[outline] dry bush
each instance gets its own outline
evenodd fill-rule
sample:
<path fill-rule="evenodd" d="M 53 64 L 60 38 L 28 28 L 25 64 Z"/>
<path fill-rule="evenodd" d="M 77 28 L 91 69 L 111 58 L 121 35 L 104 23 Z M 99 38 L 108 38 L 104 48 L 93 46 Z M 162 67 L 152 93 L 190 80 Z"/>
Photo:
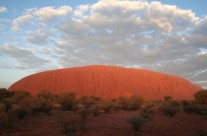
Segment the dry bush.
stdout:
<path fill-rule="evenodd" d="M 80 129 L 86 131 L 86 128 L 88 121 L 90 113 L 90 110 L 86 108 L 81 108 L 83 109 L 79 109 L 78 112 L 78 113 L 80 117 Z"/>
<path fill-rule="evenodd" d="M 67 92 L 65 92 L 59 95 L 58 96 L 58 101 L 60 105 L 61 103 L 62 110 L 72 110 L 73 106 L 75 105 L 75 101 L 76 97 L 75 93 Z"/>
<path fill-rule="evenodd" d="M 104 113 L 108 113 L 112 110 L 113 106 L 113 102 L 110 100 L 103 100 L 101 104 L 102 109 L 106 112 Z"/>
<path fill-rule="evenodd" d="M 203 104 L 194 104 L 196 105 L 192 105 L 186 106 L 184 108 L 185 112 L 189 113 L 193 113 L 201 115 L 207 115 L 207 105 Z"/>
<path fill-rule="evenodd" d="M 0 103 L 0 116 L 4 114 L 6 112 L 6 108 L 5 108 L 4 104 Z"/>
<path fill-rule="evenodd" d="M 117 105 L 121 106 L 122 109 L 127 110 L 128 106 L 129 100 L 127 97 L 121 96 L 119 97 L 118 98 L 116 102 L 116 106 Z"/>
<path fill-rule="evenodd" d="M 94 105 L 90 107 L 90 109 L 91 113 L 95 116 L 97 116 L 101 113 L 100 112 L 99 110 L 100 110 L 98 106 L 96 105 Z"/>
<path fill-rule="evenodd" d="M 135 110 L 139 109 L 144 102 L 144 99 L 142 97 L 135 95 L 130 96 L 132 97 L 126 97 L 122 96 L 117 99 L 116 104 L 117 105 L 121 106 L 122 109 L 127 110 Z"/>
<path fill-rule="evenodd" d="M 17 104 L 21 103 L 22 100 L 27 97 L 31 96 L 31 94 L 29 92 L 25 91 L 14 91 L 13 93 L 13 97 L 12 98 L 15 104 Z"/>
<path fill-rule="evenodd" d="M 13 92 L 11 92 L 4 88 L 0 88 L 0 102 L 5 99 L 8 98 L 9 98 L 13 96 Z"/>
<path fill-rule="evenodd" d="M 71 115 L 65 116 L 67 115 L 63 116 L 59 117 L 59 118 L 58 120 L 62 128 L 64 133 L 68 134 L 70 136 L 75 136 L 78 130 L 80 124 L 80 120 L 79 116 L 78 116 L 74 114 L 75 115 Z"/>
<path fill-rule="evenodd" d="M 169 117 L 173 117 L 180 111 L 180 107 L 179 106 L 169 105 L 164 105 L 160 107 L 160 109 L 164 114 L 165 115 Z"/>
<path fill-rule="evenodd" d="M 172 100 L 173 98 L 170 96 L 165 96 L 164 99 L 165 102 L 168 102 Z"/>
<path fill-rule="evenodd" d="M 207 88 L 206 90 L 202 90 L 194 94 L 194 96 L 197 102 L 201 104 L 207 104 Z"/>
<path fill-rule="evenodd" d="M 143 125 L 149 120 L 141 116 L 131 116 L 133 117 L 129 117 L 128 120 L 128 121 L 132 127 L 134 131 L 134 135 L 136 136 L 140 136 L 141 134 L 140 130 Z"/>
<path fill-rule="evenodd" d="M 46 99 L 41 97 L 35 97 L 34 100 L 34 104 L 33 102 L 34 106 L 32 110 L 33 113 L 43 112 L 48 113 L 52 110 L 52 104 L 51 100 Z"/>
<path fill-rule="evenodd" d="M 20 109 L 16 109 L 15 112 L 16 115 L 18 119 L 23 119 L 28 113 L 28 111 L 27 110 L 23 108 L 18 108 Z"/>
<path fill-rule="evenodd" d="M 128 106 L 130 110 L 135 110 L 139 109 L 144 102 L 144 99 L 142 97 L 135 95 L 134 95 L 129 98 L 129 102 Z"/>
<path fill-rule="evenodd" d="M 52 101 L 55 99 L 55 95 L 50 92 L 51 91 L 45 90 L 40 91 L 37 95 L 37 97 L 41 98 Z"/>
<path fill-rule="evenodd" d="M 140 114 L 142 117 L 147 118 L 151 118 L 152 117 L 154 113 L 153 110 L 152 110 L 149 108 L 144 108 L 142 112 Z"/>
<path fill-rule="evenodd" d="M 96 105 L 99 100 L 99 98 L 97 101 L 96 97 L 90 97 L 92 96 L 88 97 L 90 96 L 85 96 L 81 97 L 78 101 L 78 103 L 82 105 L 87 108 L 91 107 L 92 105 Z"/>
<path fill-rule="evenodd" d="M 52 109 L 52 103 L 50 99 L 46 99 L 43 97 L 33 96 L 29 96 L 31 97 L 27 97 L 22 100 L 20 104 L 20 106 L 28 111 L 29 111 L 33 114 L 36 114 L 40 112 L 49 113 Z"/>

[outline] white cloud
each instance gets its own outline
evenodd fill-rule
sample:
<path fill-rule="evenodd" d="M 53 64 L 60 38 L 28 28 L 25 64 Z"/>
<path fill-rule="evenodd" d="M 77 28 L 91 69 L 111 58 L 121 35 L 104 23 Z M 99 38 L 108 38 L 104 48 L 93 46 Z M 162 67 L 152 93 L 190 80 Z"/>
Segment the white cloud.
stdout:
<path fill-rule="evenodd" d="M 60 24 L 59 27 L 60 30 L 68 34 L 69 35 L 78 34 L 79 36 L 79 34 L 87 32 L 89 29 L 88 30 L 88 25 L 86 24 L 81 20 L 73 19 L 74 18 L 71 18 L 67 19 Z"/>
<path fill-rule="evenodd" d="M 207 17 L 200 18 L 196 17 L 193 11 L 180 9 L 172 5 L 165 5 L 159 2 L 133 1 L 102 0 L 92 5 L 79 5 L 74 11 L 68 6 L 64 6 L 56 8 L 50 7 L 28 9 L 23 15 L 13 20 L 13 30 L 21 30 L 21 25 L 27 23 L 34 25 L 30 20 L 35 21 L 34 30 L 28 30 L 26 26 L 22 28 L 26 32 L 23 39 L 27 46 L 8 46 L 4 45 L 0 50 L 2 54 L 16 58 L 20 68 L 34 69 L 45 68 L 69 67 L 94 64 L 102 64 L 117 65 L 131 67 L 137 66 L 149 69 L 173 74 L 184 77 L 196 83 L 200 83 L 202 81 L 206 81 L 207 71 L 206 72 L 207 64 L 206 54 L 207 50 Z M 34 64 L 30 64 L 29 56 Z M 206 82 L 202 82 L 202 86 L 207 85 Z M 36 50 L 31 50 L 32 47 Z"/>
<path fill-rule="evenodd" d="M 47 21 L 51 21 L 60 16 L 65 16 L 69 14 L 72 10 L 73 9 L 69 6 L 62 6 L 56 9 L 52 7 L 46 7 L 39 9 L 33 13 L 38 16 L 40 20 Z"/>
<path fill-rule="evenodd" d="M 45 59 L 39 57 L 35 55 L 34 51 L 31 49 L 22 48 L 17 46 L 18 45 L 12 44 L 8 44 L 6 43 L 1 46 L 3 47 L 0 47 L 0 51 L 3 55 L 10 56 L 15 59 L 16 59 L 17 63 L 18 64 L 14 67 L 17 67 L 19 69 L 29 69 L 27 68 L 39 69 L 39 66 L 43 67 L 49 63 L 49 61 Z"/>
<path fill-rule="evenodd" d="M 21 30 L 21 25 L 29 22 L 33 19 L 33 16 L 29 14 L 25 14 L 27 15 L 24 15 L 14 19 L 12 22 L 12 30 L 16 32 Z"/>
<path fill-rule="evenodd" d="M 81 18 L 84 14 L 84 13 L 88 11 L 90 7 L 89 5 L 82 5 L 78 6 L 74 12 L 75 17 L 76 16 L 80 16 Z"/>
<path fill-rule="evenodd" d="M 31 31 L 27 32 L 28 36 L 27 35 L 26 40 L 28 43 L 40 45 L 46 44 L 48 42 L 48 38 L 50 34 L 49 32 L 45 32 L 41 30 L 37 29 L 39 30 L 37 30 L 34 32 Z"/>
<path fill-rule="evenodd" d="M 4 13 L 8 11 L 6 7 L 0 7 L 0 13 Z"/>

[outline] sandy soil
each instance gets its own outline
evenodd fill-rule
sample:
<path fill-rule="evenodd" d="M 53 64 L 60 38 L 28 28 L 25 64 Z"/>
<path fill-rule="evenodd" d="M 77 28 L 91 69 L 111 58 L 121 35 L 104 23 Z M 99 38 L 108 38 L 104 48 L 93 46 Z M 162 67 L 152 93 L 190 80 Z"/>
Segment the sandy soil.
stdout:
<path fill-rule="evenodd" d="M 156 109 L 153 116 L 141 129 L 143 136 L 199 136 L 200 130 L 207 130 L 207 117 L 200 116 L 192 114 L 187 114 L 183 112 L 178 113 L 175 117 L 166 117 Z M 102 114 L 96 117 L 92 115 L 90 116 L 89 121 L 86 132 L 80 131 L 76 136 L 132 136 L 133 132 L 130 125 L 128 124 L 127 119 L 130 116 L 138 115 L 140 111 L 121 111 L 117 113 L 113 112 L 108 114 Z M 17 122 L 13 129 L 4 128 L 0 128 L 0 136 L 66 136 L 62 132 L 60 125 L 57 120 L 57 113 L 53 113 L 50 115 L 41 115 L 29 117 Z M 59 114 L 69 114 L 69 112 L 62 112 Z"/>

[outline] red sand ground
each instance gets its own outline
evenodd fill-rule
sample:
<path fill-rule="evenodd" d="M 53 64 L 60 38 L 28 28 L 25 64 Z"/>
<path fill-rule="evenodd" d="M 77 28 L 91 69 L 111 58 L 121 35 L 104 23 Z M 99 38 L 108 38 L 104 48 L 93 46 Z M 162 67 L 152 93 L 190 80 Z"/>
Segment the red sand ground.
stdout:
<path fill-rule="evenodd" d="M 143 136 L 199 136 L 200 130 L 207 130 L 207 118 L 205 117 L 192 114 L 187 114 L 183 112 L 178 113 L 175 117 L 166 117 L 161 113 L 157 109 L 153 116 L 141 129 Z M 115 112 L 107 114 L 102 114 L 96 117 L 92 115 L 91 116 L 88 123 L 86 132 L 79 132 L 76 136 L 132 136 L 132 130 L 130 125 L 128 124 L 127 119 L 130 116 L 138 115 L 139 111 L 133 112 L 135 111 L 120 111 L 122 112 L 115 113 Z M 0 128 L 0 135 L 9 136 L 14 136 L 12 135 L 19 136 L 66 136 L 62 132 L 61 126 L 57 123 L 57 119 L 55 114 L 50 115 L 45 115 L 37 116 L 26 118 L 22 120 L 16 124 L 15 128 L 11 129 L 4 129 Z M 60 114 L 69 114 L 69 112 L 63 112 Z"/>
<path fill-rule="evenodd" d="M 192 84 L 188 81 L 182 78 L 171 75 L 160 73 L 142 69 L 136 69 L 126 68 L 111 66 L 104 66 L 96 65 L 94 66 L 90 66 L 71 68 L 55 70 L 38 73 L 24 78 L 13 84 L 8 90 L 12 91 L 21 90 L 25 90 L 35 94 L 42 90 L 46 89 L 56 94 L 67 91 L 75 92 L 78 97 L 85 96 L 98 96 L 104 98 L 115 98 L 119 96 L 125 96 L 138 95 L 143 97 L 148 100 L 163 99 L 164 96 L 171 96 L 175 99 L 193 99 L 193 94 L 203 88 Z"/>

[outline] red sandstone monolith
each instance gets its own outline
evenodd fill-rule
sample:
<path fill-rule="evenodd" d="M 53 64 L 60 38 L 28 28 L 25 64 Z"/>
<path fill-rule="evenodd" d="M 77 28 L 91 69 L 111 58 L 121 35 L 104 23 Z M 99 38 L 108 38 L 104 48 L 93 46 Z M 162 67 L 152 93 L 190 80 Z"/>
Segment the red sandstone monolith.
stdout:
<path fill-rule="evenodd" d="M 166 96 L 170 96 L 175 99 L 181 100 L 182 99 L 188 100 L 193 98 L 193 94 L 198 91 L 202 89 L 202 88 L 198 86 L 191 83 L 185 79 L 175 76 L 167 74 L 141 69 L 135 69 L 112 66 L 94 65 L 92 66 L 78 67 L 54 70 L 42 72 L 28 76 L 18 81 L 11 86 L 8 90 L 13 91 L 24 90 L 28 91 L 32 94 L 36 94 L 42 90 L 48 90 L 55 94 L 58 94 L 67 91 L 74 92 L 78 97 L 85 96 L 96 96 L 104 98 L 115 98 L 121 96 L 125 96 L 138 95 L 143 97 L 148 100 L 159 100 Z"/>

